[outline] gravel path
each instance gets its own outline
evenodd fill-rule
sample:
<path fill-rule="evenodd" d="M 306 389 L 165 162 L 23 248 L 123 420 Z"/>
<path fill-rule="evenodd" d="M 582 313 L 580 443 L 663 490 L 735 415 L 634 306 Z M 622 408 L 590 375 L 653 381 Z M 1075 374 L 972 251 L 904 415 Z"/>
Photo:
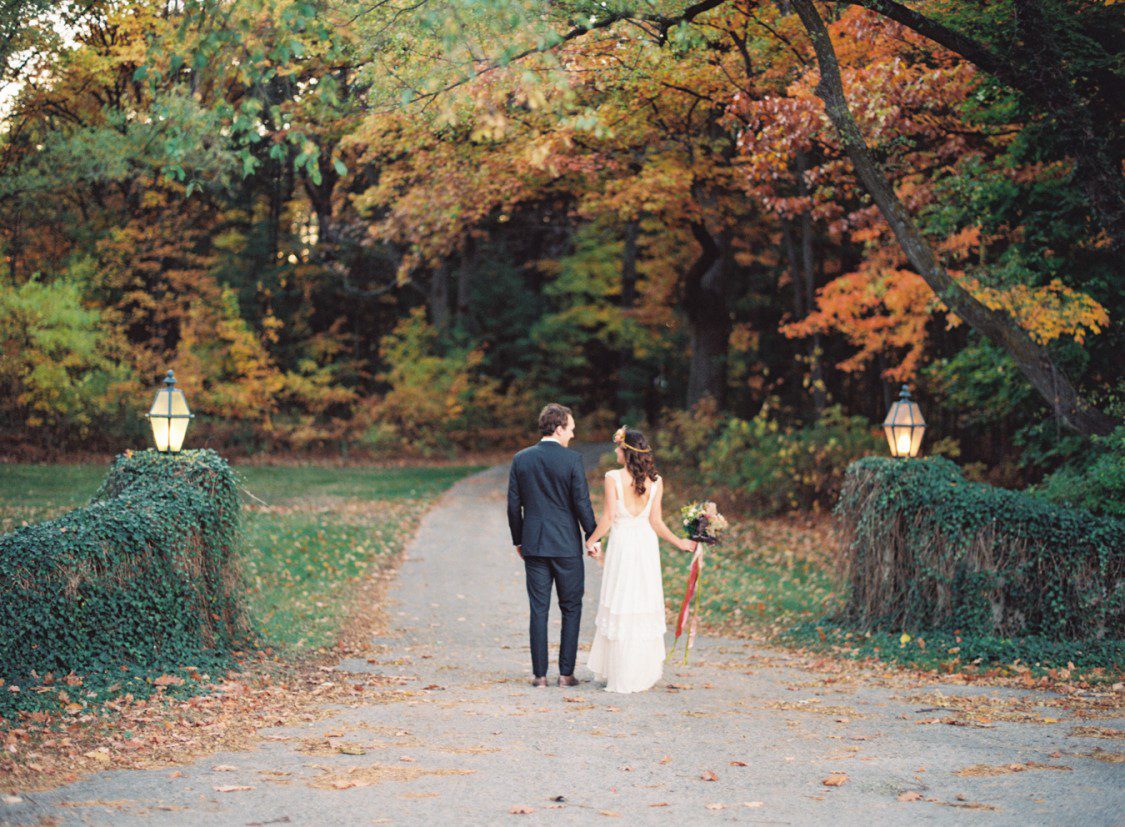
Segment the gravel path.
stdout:
<path fill-rule="evenodd" d="M 704 639 L 687 667 L 668 667 L 663 684 L 638 696 L 604 694 L 582 665 L 592 632 L 600 569 L 589 561 L 579 688 L 531 689 L 522 567 L 510 547 L 502 500 L 508 470 L 500 466 L 456 484 L 426 517 L 391 593 L 392 634 L 379 642 L 377 662 L 346 660 L 338 669 L 404 676 L 402 700 L 346 710 L 305 727 L 270 730 L 255 751 L 211 755 L 181 769 L 179 778 L 168 770 L 110 772 L 0 808 L 0 820 L 31 823 L 44 816 L 69 824 L 345 824 L 597 822 L 617 816 L 629 824 L 723 821 L 775 824 L 1121 824 L 1125 810 L 1122 765 L 1074 754 L 1118 747 L 1120 742 L 1071 737 L 1074 725 L 1122 726 L 1123 720 L 1081 720 L 1050 706 L 1040 712 L 1058 723 L 996 721 L 986 728 L 942 724 L 951 713 L 928 704 L 935 693 L 1009 698 L 1027 693 L 956 685 L 919 687 L 834 670 L 830 661 L 810 669 L 794 656 L 732 640 Z M 328 733 L 364 748 L 366 755 L 309 755 L 294 750 L 300 740 Z M 1025 769 L 996 775 L 954 775 L 970 765 L 1012 766 Z M 842 787 L 823 785 L 832 774 L 847 775 Z M 216 793 L 220 785 L 245 786 L 250 790 Z M 554 658 L 559 627 L 555 608 L 552 625 Z M 899 800 L 913 790 L 922 800 Z"/>

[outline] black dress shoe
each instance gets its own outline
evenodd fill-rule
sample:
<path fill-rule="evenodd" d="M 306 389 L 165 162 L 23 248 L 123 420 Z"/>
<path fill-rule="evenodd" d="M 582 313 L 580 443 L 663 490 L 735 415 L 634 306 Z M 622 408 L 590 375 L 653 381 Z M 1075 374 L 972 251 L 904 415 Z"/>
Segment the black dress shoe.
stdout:
<path fill-rule="evenodd" d="M 546 688 L 548 684 L 545 676 L 543 677 L 537 677 L 532 680 L 531 685 L 537 688 Z"/>
<path fill-rule="evenodd" d="M 563 676 L 560 675 L 558 679 L 558 687 L 570 687 L 577 686 L 580 682 L 573 675 Z"/>

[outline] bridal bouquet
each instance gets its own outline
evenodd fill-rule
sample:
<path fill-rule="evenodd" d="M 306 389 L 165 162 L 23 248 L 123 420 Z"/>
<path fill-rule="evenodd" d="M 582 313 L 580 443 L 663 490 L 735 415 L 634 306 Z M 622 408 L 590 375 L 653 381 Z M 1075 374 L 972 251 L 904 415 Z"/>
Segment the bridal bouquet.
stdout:
<path fill-rule="evenodd" d="M 681 510 L 683 526 L 689 539 L 707 544 L 713 544 L 719 542 L 721 533 L 729 526 L 726 518 L 718 512 L 716 504 L 712 502 L 695 502 L 685 507 Z"/>
<path fill-rule="evenodd" d="M 692 562 L 684 597 L 678 615 L 673 646 L 669 656 L 675 651 L 682 635 L 687 631 L 687 638 L 682 662 L 687 663 L 688 655 L 694 643 L 697 629 L 700 604 L 701 582 L 701 559 L 698 554 Z M 719 542 L 720 535 L 729 526 L 727 521 L 718 511 L 714 502 L 695 502 L 681 509 L 683 527 L 689 539 L 706 544 L 713 544 Z"/>

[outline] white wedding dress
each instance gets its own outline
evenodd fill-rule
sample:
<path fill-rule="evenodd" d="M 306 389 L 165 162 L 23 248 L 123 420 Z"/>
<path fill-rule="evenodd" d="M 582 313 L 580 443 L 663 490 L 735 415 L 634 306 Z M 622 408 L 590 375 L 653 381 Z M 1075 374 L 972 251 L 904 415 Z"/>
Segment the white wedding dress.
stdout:
<path fill-rule="evenodd" d="M 658 539 L 649 519 L 655 497 L 662 480 L 658 479 L 649 485 L 645 505 L 639 514 L 631 515 L 625 504 L 623 471 L 609 471 L 605 476 L 614 482 L 618 500 L 605 557 L 596 622 L 596 632 L 587 663 L 598 679 L 607 681 L 606 691 L 624 693 L 644 691 L 650 688 L 661 678 L 664 659 L 665 610 Z"/>

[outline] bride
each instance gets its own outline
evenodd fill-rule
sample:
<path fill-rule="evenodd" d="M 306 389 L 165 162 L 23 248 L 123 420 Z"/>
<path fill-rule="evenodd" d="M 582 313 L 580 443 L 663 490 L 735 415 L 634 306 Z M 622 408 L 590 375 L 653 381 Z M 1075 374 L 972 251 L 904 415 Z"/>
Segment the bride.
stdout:
<path fill-rule="evenodd" d="M 596 631 L 587 664 L 599 680 L 607 680 L 606 691 L 625 693 L 646 691 L 661 678 L 664 658 L 665 609 L 659 553 L 658 536 L 686 552 L 703 553 L 698 544 L 675 536 L 662 520 L 663 479 L 658 476 L 652 451 L 642 432 L 623 427 L 614 436 L 617 460 L 622 467 L 606 473 L 604 506 L 594 534 L 587 538 L 587 551 L 598 560 L 602 555 L 596 544 L 612 529 L 612 536 L 606 551 L 596 622 Z"/>

